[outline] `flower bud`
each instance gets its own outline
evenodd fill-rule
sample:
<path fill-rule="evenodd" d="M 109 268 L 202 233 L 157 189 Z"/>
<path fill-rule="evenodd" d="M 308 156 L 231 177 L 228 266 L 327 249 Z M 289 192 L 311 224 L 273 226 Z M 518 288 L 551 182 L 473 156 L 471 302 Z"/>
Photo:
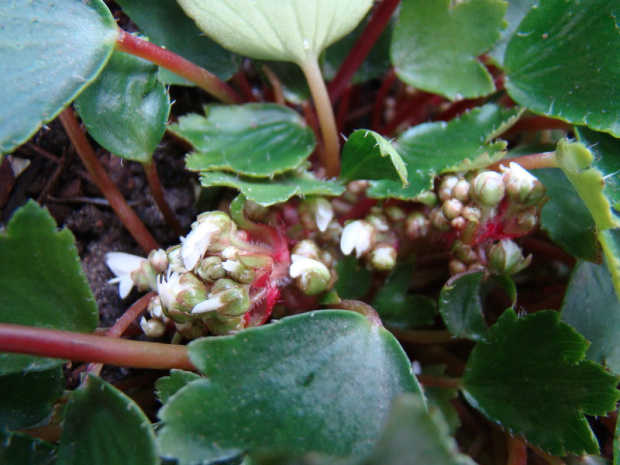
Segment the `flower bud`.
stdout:
<path fill-rule="evenodd" d="M 385 232 L 389 231 L 390 227 L 386 217 L 381 214 L 371 214 L 367 216 L 364 219 L 374 227 L 376 231 L 381 232 Z"/>
<path fill-rule="evenodd" d="M 414 201 L 421 203 L 433 209 L 439 202 L 438 196 L 433 191 L 427 190 L 429 191 L 424 191 L 416 196 L 414 199 Z"/>
<path fill-rule="evenodd" d="M 149 265 L 148 260 L 138 256 L 121 252 L 111 252 L 106 254 L 106 264 L 116 277 L 107 282 L 112 284 L 119 283 L 119 294 L 121 298 L 127 297 L 135 284 L 142 291 L 150 289 L 151 285 L 156 285 L 156 274 L 154 269 Z"/>
<path fill-rule="evenodd" d="M 314 241 L 310 240 L 303 240 L 299 242 L 292 248 L 291 253 L 292 256 L 296 256 L 310 258 L 318 261 L 321 254 L 321 250 L 318 245 Z"/>
<path fill-rule="evenodd" d="M 451 220 L 459 216 L 463 210 L 463 206 L 462 202 L 454 198 L 450 198 L 445 201 L 442 206 L 442 211 L 446 218 Z"/>
<path fill-rule="evenodd" d="M 204 323 L 212 334 L 217 335 L 228 335 L 245 327 L 245 321 L 243 317 L 224 318 L 216 313 L 210 314 L 204 318 Z"/>
<path fill-rule="evenodd" d="M 160 337 L 164 334 L 166 329 L 166 325 L 159 319 L 153 318 L 147 321 L 143 316 L 140 321 L 140 326 L 145 335 L 150 338 L 156 338 Z"/>
<path fill-rule="evenodd" d="M 203 321 L 199 319 L 186 323 L 176 323 L 175 326 L 178 333 L 186 339 L 190 340 L 194 340 L 204 336 L 206 333 L 206 327 Z"/>
<path fill-rule="evenodd" d="M 370 258 L 369 260 L 372 267 L 377 270 L 383 271 L 387 271 L 392 269 L 396 266 L 397 253 L 396 249 L 392 245 L 386 244 L 379 244 L 374 247 L 370 253 Z"/>
<path fill-rule="evenodd" d="M 208 282 L 212 283 L 226 276 L 226 270 L 222 264 L 222 259 L 218 256 L 211 256 L 207 257 L 199 262 L 195 269 L 195 273 L 202 279 Z"/>
<path fill-rule="evenodd" d="M 385 208 L 384 212 L 389 221 L 394 222 L 398 222 L 402 221 L 406 218 L 406 214 L 404 210 L 397 206 L 393 205 Z"/>
<path fill-rule="evenodd" d="M 255 275 L 254 269 L 248 267 L 239 261 L 231 260 L 227 260 L 222 263 L 222 267 L 227 271 L 229 276 L 233 279 L 239 283 L 245 284 L 249 284 L 254 281 Z"/>
<path fill-rule="evenodd" d="M 417 239 L 426 235 L 427 235 L 430 229 L 430 221 L 422 212 L 418 211 L 414 211 L 408 215 L 405 221 L 405 233 L 409 239 Z"/>
<path fill-rule="evenodd" d="M 181 253 L 183 259 L 183 263 L 186 269 L 192 270 L 196 265 L 204 256 L 208 249 L 217 253 L 229 245 L 229 236 L 236 231 L 236 226 L 229 216 L 220 211 L 201 213 L 192 225 L 192 229 L 183 242 Z"/>
<path fill-rule="evenodd" d="M 296 286 L 307 295 L 315 295 L 325 291 L 327 289 L 331 279 L 331 275 L 329 269 L 321 262 L 317 260 L 294 254 L 291 257 L 292 263 L 289 270 L 290 277 L 295 278 Z"/>
<path fill-rule="evenodd" d="M 149 261 L 143 260 L 141 263 L 140 268 L 133 270 L 130 274 L 131 279 L 136 286 L 139 292 L 143 292 L 153 290 L 157 288 L 157 273 L 155 269 L 150 265 Z"/>
<path fill-rule="evenodd" d="M 467 226 L 467 222 L 462 216 L 458 216 L 450 221 L 451 228 L 457 230 L 462 230 Z"/>
<path fill-rule="evenodd" d="M 215 311 L 220 315 L 226 317 L 235 317 L 243 315 L 249 310 L 251 304 L 247 287 L 229 279 L 219 279 L 213 286 L 209 295 L 209 299 L 195 306 L 192 311 L 193 315 Z"/>
<path fill-rule="evenodd" d="M 334 212 L 331 203 L 326 199 L 322 197 L 314 197 L 306 200 L 300 206 L 300 210 L 302 206 L 307 205 L 311 217 L 318 230 L 322 232 L 326 231 L 327 228 L 334 216 Z"/>
<path fill-rule="evenodd" d="M 451 249 L 453 254 L 455 258 L 466 264 L 472 263 L 478 260 L 478 256 L 471 246 L 464 244 L 461 240 L 456 240 L 453 244 Z"/>
<path fill-rule="evenodd" d="M 450 230 L 451 226 L 449 221 L 444 214 L 441 209 L 437 208 L 430 213 L 429 218 L 430 224 L 436 229 L 442 232 L 446 232 Z"/>
<path fill-rule="evenodd" d="M 505 187 L 501 174 L 491 171 L 486 171 L 477 175 L 473 182 L 473 188 L 471 194 L 474 199 L 483 206 L 492 207 L 498 205 L 504 196 L 505 191 Z"/>
<path fill-rule="evenodd" d="M 466 271 L 467 267 L 464 263 L 459 260 L 455 259 L 454 259 L 449 262 L 448 267 L 451 275 L 453 275 L 461 273 Z"/>
<path fill-rule="evenodd" d="M 150 317 L 158 319 L 166 323 L 170 320 L 165 316 L 162 307 L 161 300 L 157 294 L 151 298 L 147 308 L 147 312 L 152 316 Z"/>
<path fill-rule="evenodd" d="M 534 205 L 540 202 L 544 196 L 545 192 L 544 186 L 539 182 L 537 178 L 524 169 L 517 163 L 511 162 L 509 168 L 501 167 L 502 171 L 504 172 L 503 179 L 506 185 L 506 193 L 512 201 L 521 205 Z"/>
<path fill-rule="evenodd" d="M 460 179 L 452 189 L 452 196 L 458 200 L 462 202 L 467 202 L 469 199 L 470 183 L 464 179 Z"/>
<path fill-rule="evenodd" d="M 341 250 L 345 255 L 349 255 L 355 250 L 358 258 L 363 254 L 369 251 L 372 246 L 373 237 L 376 233 L 375 228 L 369 223 L 363 220 L 356 220 L 347 224 L 343 230 L 340 243 Z"/>
<path fill-rule="evenodd" d="M 529 207 L 525 209 L 520 211 L 516 215 L 516 222 L 520 229 L 524 231 L 529 231 L 535 228 L 538 222 L 538 212 L 536 207 Z"/>
<path fill-rule="evenodd" d="M 440 201 L 444 202 L 452 197 L 452 191 L 458 182 L 459 181 L 458 177 L 452 174 L 446 174 L 442 179 L 438 189 L 438 196 Z"/>
<path fill-rule="evenodd" d="M 169 264 L 168 271 L 183 273 L 187 272 L 186 268 L 185 268 L 181 254 L 181 245 L 177 245 L 169 248 L 166 251 L 167 256 Z"/>
<path fill-rule="evenodd" d="M 488 264 L 489 269 L 495 273 L 508 275 L 513 274 L 523 269 L 528 266 L 531 260 L 531 256 L 524 260 L 520 247 L 513 241 L 509 239 L 503 239 L 489 247 L 487 254 L 489 263 Z"/>
<path fill-rule="evenodd" d="M 152 250 L 149 254 L 148 259 L 150 264 L 158 274 L 165 274 L 166 271 L 169 265 L 169 262 L 166 251 L 162 249 Z"/>
<path fill-rule="evenodd" d="M 480 209 L 476 207 L 470 206 L 465 206 L 461 212 L 461 216 L 465 219 L 469 221 L 474 220 L 474 221 L 478 221 L 482 218 L 482 213 Z"/>
<path fill-rule="evenodd" d="M 190 321 L 195 318 L 191 313 L 195 306 L 207 300 L 207 290 L 205 284 L 196 276 L 190 272 L 185 273 L 169 272 L 165 279 L 161 276 L 159 277 L 157 289 L 165 315 L 176 322 L 183 323 Z"/>

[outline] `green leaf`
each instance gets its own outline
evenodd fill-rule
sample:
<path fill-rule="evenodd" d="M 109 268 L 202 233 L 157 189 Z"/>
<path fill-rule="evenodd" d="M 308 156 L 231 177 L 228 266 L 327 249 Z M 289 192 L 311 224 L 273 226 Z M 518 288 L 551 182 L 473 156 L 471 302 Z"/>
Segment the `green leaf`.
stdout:
<path fill-rule="evenodd" d="M 613 447 L 614 465 L 620 465 L 620 422 L 617 422 L 616 427 L 613 444 Z"/>
<path fill-rule="evenodd" d="M 452 100 L 481 97 L 487 95 L 495 90 L 492 78 L 484 66 L 476 58 L 491 48 L 500 37 L 500 32 L 505 26 L 503 19 L 507 3 L 496 0 L 468 0 L 457 2 L 446 0 L 404 0 L 395 28 L 391 50 L 392 62 L 399 78 L 411 86 L 444 96 Z"/>
<path fill-rule="evenodd" d="M 58 366 L 49 369 L 31 370 L 0 376 L 0 429 L 18 430 L 35 424 L 45 419 L 51 412 L 55 403 L 62 395 L 65 384 L 62 367 Z M 0 463 L 5 463 L 0 459 Z"/>
<path fill-rule="evenodd" d="M 0 463 L 7 465 L 53 465 L 55 461 L 55 446 L 48 442 L 38 439 L 36 439 L 29 435 L 20 433 L 3 431 L 0 428 Z"/>
<path fill-rule="evenodd" d="M 595 129 L 620 136 L 620 69 L 617 58 L 620 54 L 620 6 L 616 0 L 593 0 L 586 2 L 574 0 L 547 0 L 529 11 L 508 44 L 504 61 L 507 77 L 506 88 L 515 101 L 535 112 L 551 116 L 574 124 L 585 124 Z"/>
<path fill-rule="evenodd" d="M 193 20 L 189 19 L 176 0 L 120 0 L 117 2 L 122 8 L 124 13 L 128 15 L 139 28 L 142 33 L 148 36 L 150 41 L 175 53 L 208 70 L 222 80 L 228 80 L 238 69 L 242 58 L 231 53 L 203 34 L 196 26 Z M 171 84 L 193 85 L 192 83 L 170 72 L 166 72 L 164 82 Z M 160 80 L 162 77 L 162 71 L 167 71 L 160 68 Z"/>
<path fill-rule="evenodd" d="M 161 403 L 164 404 L 178 391 L 190 382 L 201 378 L 200 375 L 191 372 L 175 369 L 170 371 L 170 376 L 166 376 L 158 379 L 155 383 L 158 398 Z"/>
<path fill-rule="evenodd" d="M 546 230 L 553 241 L 574 257 L 580 259 L 598 262 L 601 258 L 601 253 L 597 244 L 596 239 L 594 220 L 586 206 L 561 170 L 551 168 L 549 169 L 539 169 L 535 171 L 536 177 L 542 182 L 546 189 L 546 193 L 549 199 L 543 206 L 540 217 L 540 224 L 542 229 Z"/>
<path fill-rule="evenodd" d="M 358 458 L 370 451 L 393 399 L 402 392 L 421 393 L 412 371 L 410 363 L 394 336 L 359 314 L 338 310 L 324 310 L 286 318 L 276 323 L 243 331 L 234 336 L 201 339 L 190 343 L 189 350 L 191 360 L 208 378 L 194 381 L 170 399 L 159 413 L 164 425 L 159 437 L 161 450 L 165 456 L 177 459 L 181 464 L 226 459 L 246 450 L 255 450 L 262 447 L 285 448 L 294 453 L 314 452 Z"/>
<path fill-rule="evenodd" d="M 101 145 L 112 153 L 123 158 L 143 163 L 150 162 L 153 154 L 164 134 L 170 110 L 170 99 L 165 87 L 161 82 L 157 81 L 157 67 L 149 62 L 122 52 L 115 52 L 100 75 L 76 100 L 76 107 L 91 136 Z"/>
<path fill-rule="evenodd" d="M 504 141 L 490 142 L 517 121 L 521 111 L 517 109 L 505 110 L 494 104 L 488 104 L 477 108 L 447 123 L 443 122 L 424 123 L 407 130 L 398 137 L 394 145 L 408 167 L 408 176 L 409 186 L 403 189 L 400 183 L 393 181 L 372 181 L 367 195 L 377 198 L 393 197 L 408 200 L 413 199 L 423 191 L 431 189 L 433 185 L 433 178 L 438 174 L 449 171 L 462 171 L 483 168 L 501 159 L 505 154 L 506 143 Z"/>
<path fill-rule="evenodd" d="M 414 267 L 412 263 L 399 263 L 391 272 L 384 284 L 377 292 L 373 300 L 372 305 L 376 310 L 384 324 L 401 329 L 412 329 L 430 325 L 434 322 L 437 311 L 437 307 L 434 301 L 426 296 L 409 294 L 409 290 Z"/>
<path fill-rule="evenodd" d="M 188 169 L 196 171 L 224 170 L 248 176 L 259 177 L 270 177 L 298 167 L 308 158 L 314 149 L 316 141 L 312 130 L 296 112 L 284 106 L 267 103 L 230 106 L 213 105 L 205 108 L 206 117 L 194 114 L 179 118 L 179 124 L 170 125 L 169 130 L 193 145 L 195 151 L 189 154 L 186 161 Z"/>
<path fill-rule="evenodd" d="M 501 66 L 503 65 L 504 55 L 508 42 L 516 31 L 521 21 L 533 6 L 537 4 L 540 0 L 509 0 L 504 18 L 507 23 L 507 27 L 502 31 L 500 40 L 496 43 L 494 48 L 488 54 L 495 62 Z"/>
<path fill-rule="evenodd" d="M 620 228 L 611 228 L 598 233 L 598 239 L 603 251 L 607 264 L 609 270 L 611 274 L 613 285 L 616 291 L 618 298 L 620 298 Z"/>
<path fill-rule="evenodd" d="M 116 22 L 102 0 L 92 0 L 88 2 L 77 2 L 73 0 L 59 0 L 54 2 L 0 2 L 0 16 L 2 20 L 0 31 L 0 60 L 2 67 L 0 78 L 0 100 L 3 106 L 0 116 L 0 154 L 9 152 L 30 138 L 42 124 L 55 118 L 100 72 L 112 52 L 118 33 Z"/>
<path fill-rule="evenodd" d="M 301 174 L 289 173 L 270 179 L 263 179 L 239 177 L 233 174 L 222 172 L 202 172 L 200 178 L 203 187 L 218 186 L 226 186 L 236 188 L 245 195 L 247 199 L 257 202 L 261 205 L 266 206 L 284 202 L 295 195 L 302 196 L 313 195 L 338 196 L 346 189 L 340 184 L 329 181 L 320 181 L 316 179 L 309 173 Z"/>
<path fill-rule="evenodd" d="M 460 453 L 456 441 L 449 434 L 448 427 L 439 411 L 432 409 L 428 411 L 421 397 L 413 394 L 403 394 L 395 399 L 380 439 L 369 457 L 361 462 L 360 465 L 391 465 L 414 464 L 453 465 L 475 465 L 474 461 L 466 455 Z"/>
<path fill-rule="evenodd" d="M 365 267 L 354 255 L 350 255 L 344 257 L 337 262 L 336 267 L 336 272 L 339 277 L 335 285 L 335 289 L 341 299 L 362 299 L 367 293 L 370 287 L 372 280 L 372 272 Z"/>
<path fill-rule="evenodd" d="M 586 353 L 586 358 L 595 362 L 603 364 L 615 373 L 620 374 L 620 341 L 617 336 L 620 332 L 620 301 L 614 290 L 611 276 L 606 266 L 585 262 L 578 262 L 573 271 L 566 291 L 562 308 L 562 320 L 573 327 L 591 343 Z"/>
<path fill-rule="evenodd" d="M 58 449 L 57 465 L 81 465 L 86 463 L 94 465 L 112 464 L 119 465 L 139 465 L 160 464 L 155 448 L 155 438 L 150 421 L 134 401 L 108 383 L 97 377 L 89 375 L 79 388 L 73 391 L 65 410 L 62 432 Z"/>
<path fill-rule="evenodd" d="M 402 182 L 403 186 L 408 185 L 406 164 L 391 143 L 376 132 L 364 129 L 353 132 L 349 137 L 343 149 L 340 179 L 346 183 L 355 180 L 381 180 L 385 179 Z"/>
<path fill-rule="evenodd" d="M 457 428 L 462 425 L 459 416 L 453 404 L 454 399 L 458 398 L 459 392 L 457 389 L 441 387 L 427 387 L 424 388 L 424 393 L 429 407 L 429 411 L 436 410 L 440 412 L 448 427 L 451 435 L 454 435 Z M 441 378 L 442 377 L 449 379 L 445 373 L 445 365 L 427 365 L 422 367 L 422 374 Z"/>
<path fill-rule="evenodd" d="M 583 359 L 589 343 L 568 325 L 560 322 L 560 313 L 553 311 L 541 311 L 519 318 L 512 309 L 507 309 L 490 329 L 485 340 L 478 342 L 471 353 L 462 382 L 466 400 L 490 419 L 514 434 L 525 436 L 529 442 L 555 455 L 561 456 L 569 453 L 579 455 L 586 453 L 598 454 L 599 447 L 584 415 L 603 415 L 614 409 L 620 393 L 616 390 L 616 377 L 608 373 L 599 365 Z"/>
<path fill-rule="evenodd" d="M 606 195 L 605 187 L 607 175 L 613 176 L 617 173 L 604 173 L 599 170 L 594 163 L 594 155 L 582 142 L 572 142 L 564 139 L 559 141 L 556 151 L 556 160 L 566 176 L 574 187 L 590 212 L 598 231 L 602 231 L 611 227 L 620 226 L 620 215 L 612 209 L 614 199 L 609 199 Z"/>
<path fill-rule="evenodd" d="M 446 283 L 440 292 L 439 301 L 439 311 L 448 330 L 458 337 L 479 340 L 485 337 L 487 330 L 480 297 L 481 287 L 485 272 L 472 272 L 453 276 Z"/>
<path fill-rule="evenodd" d="M 57 232 L 55 222 L 48 212 L 33 201 L 29 201 L 13 215 L 4 232 L 0 233 L 0 322 L 91 333 L 97 326 L 98 316 L 97 305 L 82 269 L 72 233 L 67 228 Z M 61 365 L 63 361 L 20 355 L 0 354 L 0 374 L 16 373 L 29 368 L 43 369 Z"/>
<path fill-rule="evenodd" d="M 372 5 L 372 0 L 346 0 L 335 2 L 328 0 L 310 0 L 302 2 L 291 2 L 287 0 L 272 0 L 268 2 L 249 2 L 242 0 L 215 0 L 207 2 L 203 0 L 179 0 L 179 4 L 203 31 L 226 48 L 240 54 L 253 58 L 267 60 L 290 61 L 301 65 L 316 60 L 322 50 L 354 29 Z"/>

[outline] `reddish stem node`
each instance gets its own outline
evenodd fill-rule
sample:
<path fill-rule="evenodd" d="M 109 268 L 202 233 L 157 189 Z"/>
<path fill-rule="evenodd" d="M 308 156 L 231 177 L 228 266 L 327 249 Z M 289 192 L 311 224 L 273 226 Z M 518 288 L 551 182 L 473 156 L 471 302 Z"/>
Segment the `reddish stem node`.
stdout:
<path fill-rule="evenodd" d="M 158 249 L 159 245 L 135 212 L 128 204 L 118 189 L 106 173 L 80 126 L 71 108 L 67 107 L 58 117 L 82 161 L 94 182 L 108 201 L 111 207 L 142 249 L 147 253 L 154 249 Z"/>

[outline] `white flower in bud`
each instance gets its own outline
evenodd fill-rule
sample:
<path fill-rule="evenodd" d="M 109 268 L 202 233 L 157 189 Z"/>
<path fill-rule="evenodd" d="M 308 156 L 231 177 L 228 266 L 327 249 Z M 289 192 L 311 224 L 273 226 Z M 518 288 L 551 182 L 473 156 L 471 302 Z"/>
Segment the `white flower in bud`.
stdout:
<path fill-rule="evenodd" d="M 116 277 L 107 282 L 111 284 L 119 283 L 119 294 L 121 298 L 127 297 L 135 284 L 131 276 L 132 272 L 140 270 L 143 263 L 149 263 L 145 258 L 122 252 L 110 252 L 106 254 L 106 263 L 109 269 L 113 272 Z"/>
<path fill-rule="evenodd" d="M 357 220 L 351 222 L 344 227 L 341 238 L 340 245 L 342 252 L 346 255 L 350 255 L 355 249 L 357 258 L 371 249 L 372 243 L 372 238 L 375 232 L 374 227 L 368 222 L 361 220 Z"/>
<path fill-rule="evenodd" d="M 182 257 L 181 256 L 182 245 L 176 245 L 171 247 L 166 250 L 166 254 L 169 262 L 168 271 L 183 273 L 187 272 L 187 270 L 184 266 Z"/>
<path fill-rule="evenodd" d="M 325 232 L 329 224 L 332 220 L 334 216 L 334 212 L 331 203 L 323 197 L 317 197 L 312 199 L 308 200 L 310 207 L 315 219 L 317 226 L 320 232 Z"/>
<path fill-rule="evenodd" d="M 307 295 L 314 295 L 326 290 L 331 277 L 329 270 L 321 261 L 294 254 L 291 257 L 292 263 L 289 270 L 290 276 L 296 279 L 296 283 L 299 289 Z"/>
<path fill-rule="evenodd" d="M 454 187 L 455 187 L 459 180 L 457 176 L 450 174 L 443 177 L 439 186 L 438 193 L 439 199 L 443 202 L 452 197 L 452 191 Z"/>
<path fill-rule="evenodd" d="M 382 244 L 377 246 L 371 251 L 370 256 L 370 263 L 373 268 L 378 270 L 385 271 L 393 269 L 396 264 L 397 253 L 395 248 L 388 244 Z"/>
<path fill-rule="evenodd" d="M 169 262 L 167 254 L 162 248 L 157 250 L 152 250 L 149 254 L 148 259 L 151 266 L 155 269 L 157 273 L 161 274 L 165 274 L 167 267 L 168 269 Z"/>
<path fill-rule="evenodd" d="M 203 282 L 196 276 L 191 273 L 186 273 L 180 274 L 176 272 L 169 272 L 165 279 L 161 276 L 159 276 L 157 288 L 161 303 L 168 317 L 178 322 L 185 322 L 180 320 L 187 319 L 193 308 L 198 304 L 207 299 L 207 289 Z"/>
<path fill-rule="evenodd" d="M 469 198 L 470 183 L 464 179 L 460 179 L 452 189 L 452 195 L 457 199 L 462 202 L 468 202 Z"/>
<path fill-rule="evenodd" d="M 389 206 L 385 208 L 385 214 L 388 219 L 393 222 L 398 222 L 402 221 L 406 218 L 406 214 L 404 210 L 401 208 L 397 206 Z"/>
<path fill-rule="evenodd" d="M 233 279 L 241 283 L 245 284 L 249 284 L 254 280 L 255 274 L 254 270 L 246 266 L 242 263 L 238 261 L 232 260 L 227 260 L 222 263 L 222 267 L 226 270 Z"/>
<path fill-rule="evenodd" d="M 531 256 L 524 258 L 520 247 L 513 241 L 509 239 L 503 239 L 491 246 L 487 252 L 490 270 L 500 274 L 504 274 L 509 275 L 514 274 L 528 266 L 531 260 Z"/>
<path fill-rule="evenodd" d="M 212 237 L 219 231 L 219 227 L 216 225 L 206 221 L 201 223 L 189 233 L 183 241 L 181 252 L 184 266 L 187 270 L 192 270 L 196 265 L 204 256 L 211 242 Z"/>
<path fill-rule="evenodd" d="M 538 203 L 543 197 L 545 193 L 545 189 L 536 177 L 523 168 L 518 163 L 511 162 L 508 168 L 501 166 L 501 169 L 504 174 L 503 179 L 506 185 L 506 191 L 511 200 L 526 205 L 532 205 Z"/>
<path fill-rule="evenodd" d="M 305 257 L 314 259 L 318 259 L 321 254 L 321 250 L 315 242 L 311 240 L 303 240 L 299 242 L 292 248 L 291 253 L 294 256 Z"/>
<path fill-rule="evenodd" d="M 210 298 L 198 304 L 192 309 L 191 314 L 201 314 L 209 312 L 216 311 L 224 307 L 226 304 L 219 296 L 215 296 L 217 297 Z"/>
<path fill-rule="evenodd" d="M 156 338 L 161 337 L 164 333 L 166 329 L 166 325 L 160 320 L 155 318 L 147 320 L 143 316 L 140 321 L 140 326 L 146 336 L 152 338 Z"/>
<path fill-rule="evenodd" d="M 445 200 L 442 206 L 442 210 L 446 218 L 451 220 L 459 216 L 463 210 L 463 206 L 462 202 L 455 198 L 452 198 Z"/>
<path fill-rule="evenodd" d="M 217 311 L 218 315 L 223 318 L 229 318 L 238 317 L 246 313 L 249 309 L 251 305 L 248 289 L 248 287 L 229 279 L 219 279 L 213 286 L 209 295 L 209 299 L 196 305 L 192 310 L 192 314 L 199 314 Z"/>

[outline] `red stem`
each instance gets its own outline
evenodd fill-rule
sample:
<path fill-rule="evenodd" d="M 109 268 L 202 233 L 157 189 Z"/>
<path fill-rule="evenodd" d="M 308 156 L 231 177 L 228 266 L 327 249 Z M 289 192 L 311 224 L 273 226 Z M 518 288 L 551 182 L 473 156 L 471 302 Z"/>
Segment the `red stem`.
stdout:
<path fill-rule="evenodd" d="M 181 236 L 185 234 L 184 230 L 166 199 L 157 171 L 157 167 L 153 161 L 151 161 L 143 164 L 144 171 L 154 199 L 167 224 L 177 236 Z"/>
<path fill-rule="evenodd" d="M 383 123 L 382 115 L 386 98 L 397 77 L 395 72 L 392 68 L 385 76 L 376 96 L 373 106 L 371 124 L 371 129 L 377 132 Z"/>
<path fill-rule="evenodd" d="M 555 129 L 569 131 L 573 128 L 570 124 L 563 121 L 542 116 L 530 116 L 528 117 L 522 118 L 506 131 L 502 136 L 504 137 L 508 137 L 512 135 L 530 131 L 553 130 Z"/>
<path fill-rule="evenodd" d="M 487 170 L 499 171 L 501 166 L 508 166 L 510 162 L 514 162 L 518 164 L 524 169 L 529 170 L 543 168 L 559 168 L 555 155 L 555 152 L 543 152 L 533 154 L 525 155 L 499 161 L 487 167 Z"/>
<path fill-rule="evenodd" d="M 117 50 L 148 60 L 173 72 L 187 79 L 203 89 L 207 92 L 221 101 L 228 104 L 242 103 L 242 99 L 234 89 L 211 73 L 205 69 L 174 53 L 133 35 L 119 29 L 119 35 L 116 45 Z"/>
<path fill-rule="evenodd" d="M 401 0 L 382 0 L 377 7 L 367 25 L 347 56 L 333 79 L 330 83 L 328 87 L 329 96 L 332 103 L 336 101 L 368 54 L 389 22 L 395 10 L 399 4 Z"/>
<path fill-rule="evenodd" d="M 469 99 L 465 100 L 454 102 L 446 109 L 437 116 L 433 118 L 433 121 L 449 121 L 457 117 L 463 113 L 468 110 L 476 107 L 481 104 L 485 100 L 481 99 Z"/>
<path fill-rule="evenodd" d="M 415 118 L 417 120 L 422 119 L 422 116 L 427 105 L 435 100 L 442 99 L 438 96 L 427 92 L 420 91 L 420 92 L 400 107 L 394 117 L 382 128 L 378 131 L 384 135 L 390 135 L 395 131 L 403 124 Z"/>
<path fill-rule="evenodd" d="M 506 436 L 508 452 L 507 465 L 527 465 L 527 448 L 525 444 L 521 441 L 507 434 Z"/>
<path fill-rule="evenodd" d="M 58 117 L 91 177 L 96 185 L 108 201 L 111 207 L 142 249 L 147 253 L 154 249 L 158 249 L 159 245 L 134 211 L 128 204 L 118 189 L 106 173 L 80 126 L 71 108 L 67 107 Z"/>
<path fill-rule="evenodd" d="M 168 344 L 136 341 L 63 331 L 0 323 L 0 352 L 18 353 L 87 362 L 95 362 L 127 367 L 155 369 L 170 369 L 197 370 L 189 358 L 186 347 Z"/>
<path fill-rule="evenodd" d="M 234 75 L 232 79 L 234 84 L 237 88 L 242 93 L 245 100 L 249 102 L 257 102 L 258 100 L 254 94 L 251 86 L 244 72 L 240 71 Z"/>
<path fill-rule="evenodd" d="M 151 299 L 155 294 L 154 292 L 150 292 L 142 297 L 131 306 L 114 324 L 105 335 L 104 337 L 120 338 L 126 330 L 132 323 L 147 307 Z M 87 369 L 88 372 L 99 375 L 103 366 L 101 363 L 92 363 Z"/>

